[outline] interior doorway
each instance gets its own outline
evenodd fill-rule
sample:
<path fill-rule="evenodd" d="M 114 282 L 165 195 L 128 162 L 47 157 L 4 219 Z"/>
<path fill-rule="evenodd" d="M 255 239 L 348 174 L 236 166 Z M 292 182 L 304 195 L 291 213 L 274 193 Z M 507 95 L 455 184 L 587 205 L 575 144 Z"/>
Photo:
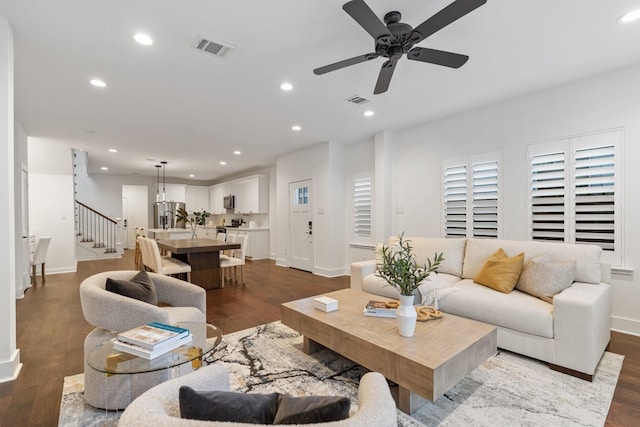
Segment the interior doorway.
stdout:
<path fill-rule="evenodd" d="M 312 179 L 289 183 L 289 220 L 290 252 L 289 263 L 290 267 L 306 271 L 313 272 L 314 261 L 313 214 Z"/>
<path fill-rule="evenodd" d="M 142 228 L 147 230 L 148 226 L 148 186 L 122 185 L 122 197 L 123 239 L 123 244 L 125 248 L 131 249 L 135 249 L 135 231 L 136 227 Z"/>
<path fill-rule="evenodd" d="M 28 170 L 26 165 L 22 162 L 21 167 L 21 254 L 15 256 L 21 256 L 22 262 L 18 264 L 22 266 L 21 277 L 21 283 L 16 283 L 16 286 L 20 288 L 16 290 L 16 297 L 22 297 L 25 290 L 31 286 L 31 265 L 31 239 L 29 233 L 29 217 L 28 194 Z"/>

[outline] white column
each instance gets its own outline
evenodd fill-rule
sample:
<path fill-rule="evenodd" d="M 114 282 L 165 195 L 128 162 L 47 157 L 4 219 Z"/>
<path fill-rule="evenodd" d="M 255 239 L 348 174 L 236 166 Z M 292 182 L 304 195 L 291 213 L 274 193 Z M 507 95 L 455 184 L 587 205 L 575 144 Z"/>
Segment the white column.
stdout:
<path fill-rule="evenodd" d="M 392 147 L 391 134 L 387 131 L 383 131 L 375 134 L 375 160 L 374 213 L 374 222 L 375 226 L 374 237 L 375 242 L 386 242 L 391 233 L 392 227 L 392 152 Z M 377 201 L 385 201 L 381 204 Z"/>
<path fill-rule="evenodd" d="M 16 378 L 21 368 L 19 351 L 16 347 L 15 272 L 15 231 L 14 162 L 14 107 L 13 84 L 13 34 L 6 18 L 0 17 L 0 203 L 4 206 L 0 211 L 0 382 L 10 381 Z"/>

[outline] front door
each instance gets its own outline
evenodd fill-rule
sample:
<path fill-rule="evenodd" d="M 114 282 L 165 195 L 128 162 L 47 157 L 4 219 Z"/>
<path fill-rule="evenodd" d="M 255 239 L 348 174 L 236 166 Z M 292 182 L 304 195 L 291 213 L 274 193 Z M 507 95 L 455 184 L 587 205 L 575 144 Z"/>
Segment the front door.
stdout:
<path fill-rule="evenodd" d="M 290 250 L 289 265 L 294 268 L 306 271 L 312 272 L 314 264 L 313 225 L 312 186 L 311 179 L 302 181 L 289 183 L 289 199 L 290 221 L 289 229 L 290 243 Z"/>
<path fill-rule="evenodd" d="M 136 227 L 142 228 L 146 231 L 148 227 L 148 186 L 122 185 L 122 196 L 123 202 L 122 211 L 124 239 L 123 243 L 125 248 L 134 249 L 136 240 L 135 233 Z"/>

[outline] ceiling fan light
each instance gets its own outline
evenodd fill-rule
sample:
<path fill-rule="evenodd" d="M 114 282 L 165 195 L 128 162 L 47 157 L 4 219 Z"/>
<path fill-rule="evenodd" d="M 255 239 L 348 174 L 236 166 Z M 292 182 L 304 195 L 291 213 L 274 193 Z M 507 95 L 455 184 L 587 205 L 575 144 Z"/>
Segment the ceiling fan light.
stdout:
<path fill-rule="evenodd" d="M 619 23 L 629 23 L 637 20 L 640 19 L 640 9 L 635 9 L 622 15 L 618 20 Z"/>

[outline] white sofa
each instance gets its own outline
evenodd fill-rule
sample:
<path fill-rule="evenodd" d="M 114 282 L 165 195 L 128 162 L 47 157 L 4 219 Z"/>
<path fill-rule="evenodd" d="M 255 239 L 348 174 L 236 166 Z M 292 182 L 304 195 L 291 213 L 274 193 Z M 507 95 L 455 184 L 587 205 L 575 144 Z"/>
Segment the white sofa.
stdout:
<path fill-rule="evenodd" d="M 416 293 L 416 304 L 422 303 L 422 296 L 427 295 L 430 288 L 449 286 L 450 293 L 438 301 L 439 308 L 444 312 L 496 325 L 498 334 L 498 347 L 550 363 L 550 367 L 587 379 L 591 379 L 610 339 L 610 266 L 600 262 L 601 248 L 594 245 L 578 245 L 550 242 L 516 241 L 492 239 L 452 239 L 413 237 L 406 237 L 420 265 L 437 252 L 444 252 L 445 261 L 441 265 L 437 274 Z M 552 304 L 515 289 L 510 293 L 502 293 L 485 286 L 474 283 L 473 279 L 479 272 L 487 259 L 501 247 L 509 257 L 525 252 L 525 266 L 531 259 L 545 254 L 556 260 L 576 260 L 575 280 L 571 286 L 555 296 Z M 398 299 L 398 291 L 375 274 L 377 261 L 369 260 L 351 264 L 351 288 L 360 289 L 369 293 Z M 391 237 L 388 244 L 392 245 L 397 241 L 397 237 Z"/>

